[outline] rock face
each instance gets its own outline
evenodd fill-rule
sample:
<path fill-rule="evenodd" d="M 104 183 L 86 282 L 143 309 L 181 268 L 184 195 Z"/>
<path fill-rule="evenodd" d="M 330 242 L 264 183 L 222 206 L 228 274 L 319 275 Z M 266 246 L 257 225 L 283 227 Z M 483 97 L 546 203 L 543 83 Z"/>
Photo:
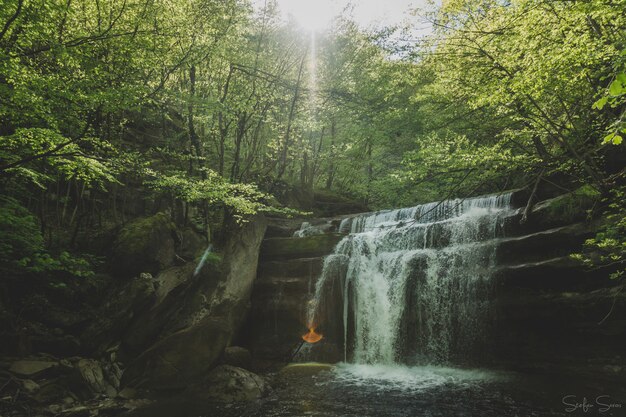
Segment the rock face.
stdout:
<path fill-rule="evenodd" d="M 57 362 L 37 360 L 22 360 L 13 363 L 10 367 L 9 371 L 23 377 L 32 377 L 45 371 L 58 366 Z"/>
<path fill-rule="evenodd" d="M 248 310 L 253 283 L 256 276 L 259 248 L 266 229 L 266 220 L 262 217 L 257 217 L 233 233 L 224 247 L 221 261 L 206 262 L 201 268 L 190 265 L 166 271 L 157 278 L 159 285 L 157 304 L 136 319 L 124 338 L 124 345 L 130 354 L 140 353 L 124 373 L 122 385 L 127 386 L 161 389 L 182 389 L 201 377 L 214 366 L 236 334 Z"/>
<path fill-rule="evenodd" d="M 265 381 L 259 376 L 247 370 L 233 366 L 227 365 L 221 365 L 214 369 L 208 376 L 202 385 L 193 388 L 194 397 L 200 397 L 208 401 L 223 403 L 243 402 L 252 401 L 261 398 L 267 390 Z"/>
<path fill-rule="evenodd" d="M 340 221 L 345 215 L 337 218 L 309 220 L 304 228 L 281 220 L 272 221 L 262 246 L 257 277 L 252 298 L 252 308 L 245 332 L 246 342 L 251 348 L 254 357 L 282 362 L 289 362 L 298 349 L 300 353 L 297 358 L 306 361 L 310 357 L 316 360 L 337 361 L 341 359 L 336 353 L 338 349 L 326 343 L 323 352 L 313 353 L 314 349 L 301 345 L 301 336 L 308 332 L 306 324 L 307 306 L 314 290 L 316 281 L 322 271 L 323 257 L 331 252 L 336 244 L 344 235 L 338 232 Z M 309 231 L 300 234 L 297 229 Z M 305 237 L 293 237 L 294 233 Z M 327 356 L 325 352 L 334 352 Z"/>
<path fill-rule="evenodd" d="M 125 283 L 120 287 L 114 287 L 105 298 L 105 302 L 99 307 L 96 313 L 96 318 L 85 330 L 81 336 L 82 345 L 89 351 L 101 352 L 118 340 L 125 332 L 136 315 L 146 309 L 155 300 L 155 282 L 150 274 L 143 273 Z"/>
<path fill-rule="evenodd" d="M 626 297 L 606 271 L 589 271 L 568 256 L 579 249 L 585 240 L 595 234 L 602 220 L 589 221 L 587 211 L 596 204 L 598 193 L 584 186 L 575 192 L 540 201 L 530 212 L 525 222 L 521 221 L 528 196 L 522 192 L 513 195 L 513 205 L 520 208 L 507 215 L 501 226 L 504 236 L 496 238 L 496 265 L 489 282 L 489 301 L 493 308 L 494 321 L 487 360 L 489 365 L 519 368 L 545 368 L 561 371 L 604 375 L 611 378 L 626 377 L 626 359 L 621 349 L 626 342 L 626 325 L 623 319 L 626 308 Z M 288 237 L 297 232 L 292 225 L 284 222 L 271 226 L 262 247 L 258 278 L 255 284 L 252 311 L 248 324 L 248 342 L 255 358 L 286 362 L 292 360 L 306 329 L 306 306 L 311 297 L 325 258 L 345 231 L 326 226 L 312 227 L 320 220 L 310 220 L 298 237 Z M 328 328 L 321 331 L 326 337 L 316 345 L 305 345 L 296 352 L 295 360 L 343 361 L 342 332 Z M 333 299 L 343 289 L 333 287 L 326 301 L 335 313 L 336 321 L 341 322 L 341 299 Z M 444 235 L 438 244 L 442 247 L 448 244 Z"/>
<path fill-rule="evenodd" d="M 157 343 L 139 356 L 123 374 L 122 384 L 140 388 L 171 389 L 184 388 L 196 378 L 206 373 L 221 355 L 231 336 L 231 330 L 223 318 L 208 317 L 193 326 L 170 335 Z"/>
<path fill-rule="evenodd" d="M 138 219 L 128 224 L 122 229 L 114 243 L 112 267 L 116 275 L 131 277 L 143 272 L 155 273 L 173 264 L 175 253 L 175 246 L 176 228 L 166 213 L 159 213 L 151 217 Z"/>
<path fill-rule="evenodd" d="M 251 354 L 249 350 L 238 346 L 233 346 L 225 348 L 222 361 L 225 365 L 229 365 L 245 369 L 250 371 L 252 364 L 252 358 Z"/>

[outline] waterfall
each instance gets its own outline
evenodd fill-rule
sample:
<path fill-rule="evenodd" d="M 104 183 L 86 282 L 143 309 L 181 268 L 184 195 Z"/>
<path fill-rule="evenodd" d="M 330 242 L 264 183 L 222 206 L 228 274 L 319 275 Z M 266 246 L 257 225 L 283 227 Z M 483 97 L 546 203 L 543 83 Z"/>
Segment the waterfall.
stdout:
<path fill-rule="evenodd" d="M 488 298 L 492 288 L 490 277 L 495 258 L 495 237 L 502 233 L 501 218 L 510 211 L 511 194 L 505 194 L 461 200 L 451 200 L 395 210 L 390 210 L 361 215 L 343 220 L 339 230 L 349 233 L 326 259 L 308 311 L 309 324 L 313 326 L 320 322 L 325 298 L 338 279 L 343 306 L 334 308 L 333 320 L 343 320 L 344 358 L 351 354 L 353 362 L 389 364 L 405 362 L 447 363 L 457 356 L 483 350 L 491 312 Z"/>

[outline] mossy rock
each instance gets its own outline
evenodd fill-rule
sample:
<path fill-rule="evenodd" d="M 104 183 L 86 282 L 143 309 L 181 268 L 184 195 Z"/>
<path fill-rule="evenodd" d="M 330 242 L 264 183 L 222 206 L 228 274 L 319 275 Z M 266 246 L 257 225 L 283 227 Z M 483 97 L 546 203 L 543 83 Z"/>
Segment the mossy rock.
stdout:
<path fill-rule="evenodd" d="M 327 190 L 316 190 L 313 195 L 313 211 L 316 217 L 329 217 L 346 214 L 351 214 L 367 212 L 370 210 L 367 205 L 363 203 L 346 197 Z"/>
<path fill-rule="evenodd" d="M 273 238 L 264 240 L 261 250 L 261 255 L 264 260 L 294 258 L 308 258 L 324 256 L 330 254 L 336 245 L 345 235 L 335 233 L 329 234 L 316 235 L 300 238 Z"/>
<path fill-rule="evenodd" d="M 532 221 L 539 226 L 554 227 L 571 224 L 584 220 L 589 217 L 588 211 L 592 209 L 601 196 L 597 190 L 589 185 L 586 185 L 570 193 L 544 201 L 536 205 L 531 214 Z"/>
<path fill-rule="evenodd" d="M 182 230 L 179 236 L 180 241 L 179 243 L 178 254 L 186 260 L 191 260 L 202 256 L 207 247 L 207 239 L 189 227 Z"/>
<path fill-rule="evenodd" d="M 148 272 L 154 274 L 172 265 L 175 254 L 175 245 L 176 227 L 166 213 L 159 213 L 150 217 L 137 219 L 128 224 L 121 230 L 114 243 L 111 265 L 113 272 L 123 277 L 131 277 L 143 272 Z"/>

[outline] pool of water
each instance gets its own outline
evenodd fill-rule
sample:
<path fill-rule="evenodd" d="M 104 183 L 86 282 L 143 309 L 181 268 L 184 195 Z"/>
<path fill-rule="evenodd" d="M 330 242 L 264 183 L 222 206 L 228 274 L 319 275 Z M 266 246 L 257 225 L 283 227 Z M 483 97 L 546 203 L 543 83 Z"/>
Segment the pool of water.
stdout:
<path fill-rule="evenodd" d="M 176 417 L 207 417 L 211 416 L 236 417 L 301 417 L 305 416 L 326 417 L 458 417 L 505 417 L 626 416 L 626 384 L 604 383 L 593 381 L 477 369 L 464 369 L 428 366 L 416 367 L 340 364 L 334 367 L 301 364 L 287 367 L 270 377 L 272 389 L 267 397 L 252 403 L 236 405 L 185 404 L 184 408 L 169 404 L 176 409 Z M 160 412 L 164 411 L 163 405 L 159 405 Z"/>

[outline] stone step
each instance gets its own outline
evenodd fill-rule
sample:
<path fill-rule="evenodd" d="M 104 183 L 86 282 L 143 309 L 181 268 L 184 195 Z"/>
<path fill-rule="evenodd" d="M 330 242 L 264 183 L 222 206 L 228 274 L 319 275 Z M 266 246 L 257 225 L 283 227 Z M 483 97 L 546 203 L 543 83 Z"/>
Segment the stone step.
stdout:
<path fill-rule="evenodd" d="M 268 224 L 265 235 L 265 238 L 292 237 L 296 230 L 298 230 L 303 222 L 308 220 L 301 218 L 292 218 L 288 219 L 282 218 L 269 218 Z"/>
<path fill-rule="evenodd" d="M 559 227 L 516 237 L 509 237 L 498 239 L 496 251 L 496 258 L 499 264 L 502 265 L 517 263 L 537 262 L 558 257 L 567 256 L 574 252 L 579 251 L 585 240 L 594 234 L 592 225 L 582 223 L 577 223 L 572 225 Z"/>
<path fill-rule="evenodd" d="M 496 283 L 499 292 L 520 291 L 527 290 L 532 292 L 543 291 L 568 291 L 591 290 L 606 286 L 609 280 L 604 273 L 604 280 L 597 274 L 591 273 L 581 266 L 579 262 L 567 256 L 563 256 L 546 260 L 499 267 L 494 272 L 493 278 Z"/>
<path fill-rule="evenodd" d="M 262 298 L 265 294 L 275 294 L 280 291 L 291 294 L 296 293 L 308 293 L 313 291 L 316 280 L 317 277 L 281 277 L 266 276 L 258 278 L 254 285 L 254 292 Z"/>
<path fill-rule="evenodd" d="M 336 245 L 344 236 L 343 234 L 331 233 L 298 238 L 273 238 L 265 239 L 262 244 L 260 256 L 261 262 L 290 259 L 319 257 L 327 255 L 331 253 Z"/>
<path fill-rule="evenodd" d="M 324 259 L 323 257 L 316 257 L 312 258 L 299 258 L 276 261 L 271 261 L 263 262 L 258 265 L 258 277 L 269 276 L 283 277 L 300 276 L 319 276 L 322 270 Z"/>

